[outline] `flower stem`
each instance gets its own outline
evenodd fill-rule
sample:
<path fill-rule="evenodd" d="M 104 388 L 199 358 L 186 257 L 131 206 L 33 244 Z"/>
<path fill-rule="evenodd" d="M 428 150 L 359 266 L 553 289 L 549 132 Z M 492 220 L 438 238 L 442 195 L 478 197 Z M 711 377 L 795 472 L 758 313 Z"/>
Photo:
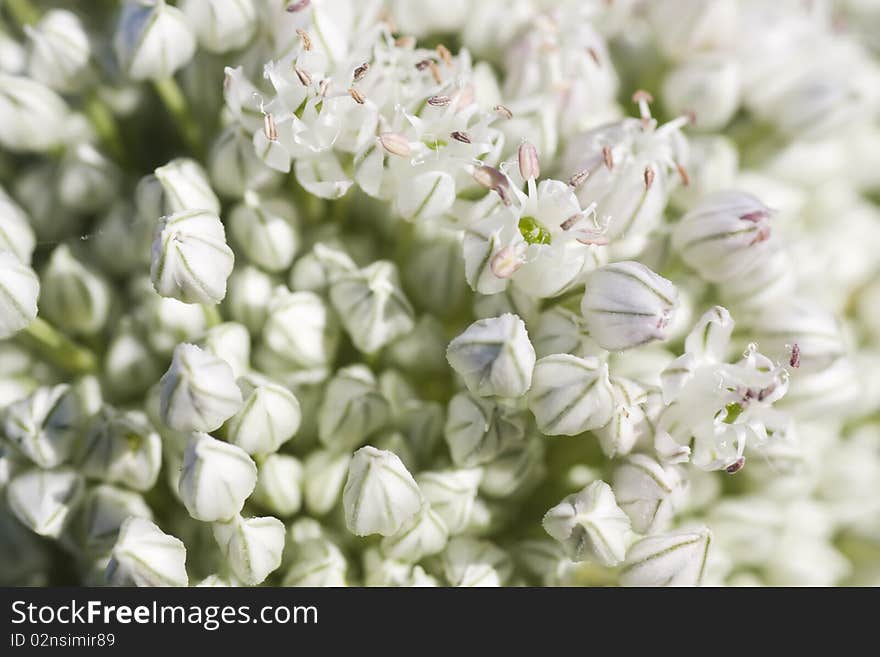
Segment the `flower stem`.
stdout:
<path fill-rule="evenodd" d="M 40 11 L 34 6 L 30 0 L 5 0 L 4 6 L 13 19 L 19 26 L 32 25 L 38 22 L 40 17 Z"/>
<path fill-rule="evenodd" d="M 223 319 L 219 311 L 217 306 L 204 304 L 202 306 L 208 329 L 223 323 Z"/>
<path fill-rule="evenodd" d="M 199 126 L 193 118 L 185 96 L 174 78 L 170 77 L 153 80 L 154 88 L 161 100 L 172 117 L 180 133 L 190 150 L 197 155 L 201 153 L 201 136 Z"/>
<path fill-rule="evenodd" d="M 93 91 L 86 96 L 84 108 L 86 114 L 100 139 L 105 143 L 117 162 L 123 163 L 125 153 L 117 123 L 114 116 L 107 106 L 100 98 L 97 92 Z"/>
<path fill-rule="evenodd" d="M 96 371 L 98 363 L 95 354 L 90 350 L 74 342 L 64 335 L 43 319 L 38 317 L 19 334 L 19 340 L 28 347 L 59 368 L 73 374 L 81 374 Z"/>

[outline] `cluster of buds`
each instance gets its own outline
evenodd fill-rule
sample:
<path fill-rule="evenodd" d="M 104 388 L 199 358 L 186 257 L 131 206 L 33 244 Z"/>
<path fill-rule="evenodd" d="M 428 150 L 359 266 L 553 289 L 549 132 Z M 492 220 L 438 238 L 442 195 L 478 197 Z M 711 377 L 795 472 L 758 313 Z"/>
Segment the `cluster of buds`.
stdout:
<path fill-rule="evenodd" d="M 880 242 L 877 44 L 833 21 L 812 3 L 723 0 L 590 1 L 334 0 L 127 0 L 116 12 L 104 5 L 54 10 L 21 0 L 0 18 L 0 584 L 74 583 L 150 586 L 409 586 L 797 584 L 877 584 L 880 325 L 876 248 Z"/>

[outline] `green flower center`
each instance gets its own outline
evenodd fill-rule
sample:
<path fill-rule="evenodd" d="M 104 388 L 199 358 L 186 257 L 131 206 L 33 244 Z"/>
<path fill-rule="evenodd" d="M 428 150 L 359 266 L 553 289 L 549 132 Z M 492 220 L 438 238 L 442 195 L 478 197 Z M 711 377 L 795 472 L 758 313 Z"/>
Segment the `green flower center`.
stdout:
<path fill-rule="evenodd" d="M 435 139 L 424 139 L 422 143 L 423 143 L 430 149 L 434 151 L 438 151 L 448 145 L 448 142 L 442 139 L 433 138 Z"/>
<path fill-rule="evenodd" d="M 730 424 L 734 423 L 744 410 L 742 405 L 734 402 L 727 405 L 726 408 L 727 414 L 723 422 Z"/>
<path fill-rule="evenodd" d="M 533 217 L 529 216 L 523 216 L 519 221 L 518 225 L 520 232 L 525 240 L 530 244 L 551 244 L 551 235 L 549 231 L 543 224 Z"/>

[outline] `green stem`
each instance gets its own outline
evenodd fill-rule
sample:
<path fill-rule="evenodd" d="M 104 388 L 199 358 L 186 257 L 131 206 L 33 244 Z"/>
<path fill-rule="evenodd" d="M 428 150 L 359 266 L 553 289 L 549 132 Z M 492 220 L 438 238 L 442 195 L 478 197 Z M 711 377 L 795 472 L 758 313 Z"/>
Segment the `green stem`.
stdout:
<path fill-rule="evenodd" d="M 93 91 L 86 96 L 84 108 L 86 114 L 100 139 L 106 145 L 117 162 L 124 163 L 125 152 L 116 120 L 114 116 L 107 106 L 100 98 L 97 92 Z"/>
<path fill-rule="evenodd" d="M 217 306 L 203 304 L 202 306 L 208 329 L 223 323 L 223 319 L 219 311 Z"/>
<path fill-rule="evenodd" d="M 90 350 L 74 342 L 64 335 L 43 319 L 38 317 L 18 335 L 22 343 L 59 368 L 73 374 L 81 374 L 93 372 L 97 369 L 98 363 L 95 354 Z"/>
<path fill-rule="evenodd" d="M 19 26 L 32 25 L 38 22 L 40 17 L 40 11 L 28 0 L 5 0 L 4 6 L 13 19 Z"/>
<path fill-rule="evenodd" d="M 200 130 L 190 111 L 186 98 L 181 89 L 173 77 L 153 80 L 154 88 L 161 100 L 172 117 L 180 133 L 190 150 L 197 155 L 201 153 L 201 137 Z"/>

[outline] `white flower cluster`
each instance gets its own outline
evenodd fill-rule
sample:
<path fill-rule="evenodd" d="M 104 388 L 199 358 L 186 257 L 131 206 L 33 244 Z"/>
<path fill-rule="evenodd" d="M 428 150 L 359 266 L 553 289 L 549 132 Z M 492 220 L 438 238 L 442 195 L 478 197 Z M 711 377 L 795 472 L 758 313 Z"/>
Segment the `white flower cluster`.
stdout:
<path fill-rule="evenodd" d="M 877 585 L 880 548 L 880 267 L 880 63 L 868 5 L 782 0 L 482 0 L 128 0 L 114 13 L 107 4 L 47 11 L 38 0 L 16 0 L 0 19 L 0 584 L 374 586 L 626 585 Z"/>

